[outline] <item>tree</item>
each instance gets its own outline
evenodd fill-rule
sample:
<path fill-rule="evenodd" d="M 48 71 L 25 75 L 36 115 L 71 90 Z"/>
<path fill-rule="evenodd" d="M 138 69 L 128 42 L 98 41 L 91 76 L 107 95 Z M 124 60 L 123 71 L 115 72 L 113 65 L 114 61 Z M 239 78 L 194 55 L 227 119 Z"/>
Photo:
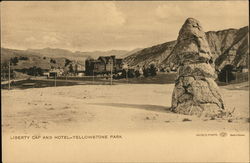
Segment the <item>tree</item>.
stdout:
<path fill-rule="evenodd" d="M 28 69 L 27 70 L 27 74 L 32 76 L 36 76 L 41 75 L 39 76 L 43 75 L 43 70 L 39 67 L 34 66 Z"/>
<path fill-rule="evenodd" d="M 19 60 L 28 60 L 28 57 L 22 56 L 21 57 L 20 55 Z"/>
<path fill-rule="evenodd" d="M 56 60 L 54 59 L 50 59 L 50 63 L 52 63 L 56 64 Z"/>
<path fill-rule="evenodd" d="M 229 65 L 224 66 L 218 75 L 218 77 L 219 81 L 224 82 L 229 82 L 236 79 L 235 74 L 234 76 L 233 72 L 235 68 L 234 66 L 229 64 Z"/>
<path fill-rule="evenodd" d="M 134 69 L 128 69 L 128 73 L 127 71 L 128 75 L 128 78 L 134 78 L 135 77 L 135 73 Z"/>
<path fill-rule="evenodd" d="M 155 65 L 153 64 L 151 64 L 149 68 L 150 77 L 151 76 L 156 76 L 157 69 Z"/>
<path fill-rule="evenodd" d="M 135 76 L 137 79 L 140 75 L 140 74 L 139 70 L 136 70 L 135 72 Z"/>
<path fill-rule="evenodd" d="M 75 68 L 74 73 L 76 74 L 78 71 L 78 66 L 79 65 L 75 64 Z"/>
<path fill-rule="evenodd" d="M 69 71 L 70 73 L 74 73 L 74 70 L 72 64 L 70 64 L 69 67 Z"/>
<path fill-rule="evenodd" d="M 147 69 L 144 65 L 143 69 L 143 73 L 144 77 L 148 77 L 149 76 L 148 71 L 148 67 Z"/>
<path fill-rule="evenodd" d="M 154 64 L 150 64 L 149 67 L 143 67 L 143 73 L 144 77 L 152 76 L 156 76 L 157 69 L 155 65 Z"/>
<path fill-rule="evenodd" d="M 65 67 L 69 65 L 72 61 L 68 60 L 70 59 L 65 59 Z"/>
<path fill-rule="evenodd" d="M 17 65 L 18 61 L 18 58 L 16 57 L 12 58 L 10 60 L 11 65 Z"/>

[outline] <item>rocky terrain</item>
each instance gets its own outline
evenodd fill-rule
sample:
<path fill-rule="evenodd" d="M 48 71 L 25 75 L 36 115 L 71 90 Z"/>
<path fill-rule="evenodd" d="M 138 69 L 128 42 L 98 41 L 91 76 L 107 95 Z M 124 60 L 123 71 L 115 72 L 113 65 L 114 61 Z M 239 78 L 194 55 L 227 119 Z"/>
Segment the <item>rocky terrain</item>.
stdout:
<path fill-rule="evenodd" d="M 216 67 L 221 68 L 226 64 L 232 64 L 235 66 L 248 66 L 248 57 L 249 53 L 248 46 L 248 36 L 249 32 L 248 25 L 244 27 L 239 29 L 228 29 L 217 31 L 212 31 L 206 32 L 206 37 L 212 54 L 215 61 Z M 147 65 L 151 63 L 155 63 L 156 65 L 165 67 L 170 65 L 173 59 L 170 54 L 174 47 L 177 41 L 171 41 L 161 44 L 143 49 L 125 58 L 125 60 L 130 66 L 143 65 Z"/>
<path fill-rule="evenodd" d="M 248 45 L 249 47 L 248 39 L 249 31 L 248 27 L 244 27 L 237 30 L 230 29 L 230 30 L 219 31 L 215 34 L 214 32 L 208 32 L 207 35 L 208 40 L 212 51 L 215 55 L 216 56 L 216 60 L 215 64 L 221 69 L 222 68 L 227 64 L 231 64 L 235 66 L 247 66 L 248 68 L 249 59 L 248 61 L 249 50 Z M 225 38 L 222 38 L 223 35 L 225 35 Z"/>

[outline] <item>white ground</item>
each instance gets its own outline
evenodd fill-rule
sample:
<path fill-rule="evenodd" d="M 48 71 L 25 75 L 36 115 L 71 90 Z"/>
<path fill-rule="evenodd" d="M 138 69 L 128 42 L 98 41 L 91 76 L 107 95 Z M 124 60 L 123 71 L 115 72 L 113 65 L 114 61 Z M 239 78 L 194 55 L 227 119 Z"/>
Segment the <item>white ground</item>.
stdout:
<path fill-rule="evenodd" d="M 125 84 L 121 85 L 91 85 L 39 88 L 23 90 L 2 90 L 2 128 L 4 133 L 44 133 L 91 132 L 144 131 L 160 130 L 165 131 L 192 130 L 197 132 L 202 131 L 212 131 L 216 130 L 221 131 L 230 130 L 236 132 L 241 131 L 248 132 L 249 102 L 249 90 L 233 89 L 241 86 L 230 87 L 231 89 L 225 87 L 221 87 L 221 92 L 227 109 L 231 110 L 235 108 L 234 116 L 231 121 L 218 119 L 213 120 L 207 119 L 200 119 L 196 117 L 176 114 L 169 111 L 168 110 L 171 105 L 171 96 L 174 85 L 170 84 Z M 189 121 L 183 121 L 184 118 L 191 120 Z"/>

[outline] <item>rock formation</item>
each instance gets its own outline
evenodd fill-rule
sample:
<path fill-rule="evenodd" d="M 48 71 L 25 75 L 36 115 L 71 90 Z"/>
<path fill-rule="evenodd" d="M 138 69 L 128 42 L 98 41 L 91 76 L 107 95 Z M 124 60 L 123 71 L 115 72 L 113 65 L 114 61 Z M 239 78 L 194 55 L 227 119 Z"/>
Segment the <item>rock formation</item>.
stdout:
<path fill-rule="evenodd" d="M 185 22 L 180 31 L 178 36 L 177 43 L 174 48 L 172 52 L 175 57 L 174 63 L 178 66 L 178 74 L 173 93 L 172 98 L 172 111 L 183 114 L 203 116 L 214 116 L 218 115 L 223 111 L 224 107 L 223 102 L 216 83 L 215 84 L 216 75 L 214 67 L 214 61 L 207 41 L 206 36 L 201 26 L 200 22 L 192 18 L 188 18 Z"/>

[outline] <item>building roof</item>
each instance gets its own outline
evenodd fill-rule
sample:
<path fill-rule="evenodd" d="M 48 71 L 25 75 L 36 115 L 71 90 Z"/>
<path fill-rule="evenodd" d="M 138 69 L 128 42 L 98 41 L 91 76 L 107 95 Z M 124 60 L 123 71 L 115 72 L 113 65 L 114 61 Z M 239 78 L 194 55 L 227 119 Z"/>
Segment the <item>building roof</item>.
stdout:
<path fill-rule="evenodd" d="M 107 64 L 110 60 L 111 59 L 115 60 L 116 62 L 121 63 L 123 59 L 116 59 L 115 56 L 100 56 L 99 58 L 94 60 L 94 59 L 87 60 L 92 63 L 103 63 Z"/>

